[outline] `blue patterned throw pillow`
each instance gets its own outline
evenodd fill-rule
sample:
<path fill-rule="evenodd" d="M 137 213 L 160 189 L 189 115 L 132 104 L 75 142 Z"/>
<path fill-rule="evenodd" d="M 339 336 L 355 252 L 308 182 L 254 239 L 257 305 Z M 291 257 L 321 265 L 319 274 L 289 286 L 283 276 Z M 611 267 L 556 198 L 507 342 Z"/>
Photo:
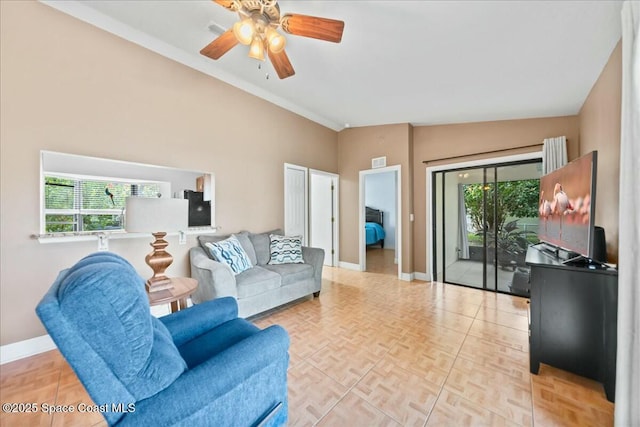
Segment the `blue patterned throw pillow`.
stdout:
<path fill-rule="evenodd" d="M 270 234 L 270 259 L 268 263 L 272 265 L 294 263 L 304 263 L 302 252 L 302 236 L 283 236 L 272 234 Z"/>
<path fill-rule="evenodd" d="M 207 242 L 205 245 L 209 250 L 214 259 L 222 263 L 229 265 L 235 275 L 253 267 L 247 254 L 236 237 L 233 235 L 226 239 L 218 242 Z"/>

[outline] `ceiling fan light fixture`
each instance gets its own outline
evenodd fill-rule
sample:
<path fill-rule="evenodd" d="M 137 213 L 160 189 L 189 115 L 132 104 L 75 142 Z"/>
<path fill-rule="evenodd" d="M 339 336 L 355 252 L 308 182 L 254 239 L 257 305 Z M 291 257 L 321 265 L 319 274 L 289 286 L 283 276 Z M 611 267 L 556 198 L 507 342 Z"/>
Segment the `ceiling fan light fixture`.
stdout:
<path fill-rule="evenodd" d="M 232 27 L 223 32 L 199 52 L 203 55 L 216 61 L 238 44 L 243 44 L 249 46 L 249 57 L 265 62 L 267 54 L 269 60 L 281 80 L 295 75 L 295 71 L 285 50 L 287 43 L 286 34 L 311 38 L 336 43 L 341 43 L 344 26 L 344 22 L 339 20 L 299 14 L 281 14 L 280 7 L 277 0 L 212 0 L 217 4 L 237 14 L 239 19 Z"/>
<path fill-rule="evenodd" d="M 266 31 L 266 35 L 269 47 L 269 50 L 273 53 L 279 53 L 285 48 L 286 44 L 286 38 L 275 30 L 273 27 L 268 27 Z"/>
<path fill-rule="evenodd" d="M 236 22 L 233 26 L 233 32 L 237 40 L 241 43 L 245 45 L 249 45 L 254 38 L 255 33 L 255 29 L 253 21 L 249 18 Z"/>
<path fill-rule="evenodd" d="M 264 44 L 260 36 L 256 36 L 251 43 L 248 56 L 261 61 L 265 61 L 264 50 Z"/>

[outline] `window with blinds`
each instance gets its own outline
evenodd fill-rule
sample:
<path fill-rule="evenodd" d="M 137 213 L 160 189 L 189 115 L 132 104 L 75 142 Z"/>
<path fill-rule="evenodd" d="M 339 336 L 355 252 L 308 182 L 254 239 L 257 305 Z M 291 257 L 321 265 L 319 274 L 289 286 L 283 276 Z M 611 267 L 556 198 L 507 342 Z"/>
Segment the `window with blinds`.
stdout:
<path fill-rule="evenodd" d="M 47 174 L 44 178 L 44 232 L 50 233 L 86 232 L 124 229 L 124 217 L 125 199 L 130 196 L 149 197 L 158 197 L 161 190 L 158 182 L 138 182 L 116 181 L 98 177 L 81 177 Z"/>

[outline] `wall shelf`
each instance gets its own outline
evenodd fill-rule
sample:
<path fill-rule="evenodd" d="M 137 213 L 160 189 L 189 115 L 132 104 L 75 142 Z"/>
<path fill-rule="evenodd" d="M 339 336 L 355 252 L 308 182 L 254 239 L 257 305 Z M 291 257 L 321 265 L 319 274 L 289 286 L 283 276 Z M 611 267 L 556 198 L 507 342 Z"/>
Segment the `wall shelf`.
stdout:
<path fill-rule="evenodd" d="M 40 244 L 61 243 L 67 243 L 87 241 L 93 241 L 103 239 L 124 239 L 149 238 L 150 233 L 130 233 L 120 230 L 112 231 L 80 232 L 58 233 L 32 234 L 30 238 L 38 240 Z M 183 232 L 173 232 L 167 233 L 167 236 L 178 236 L 182 233 L 186 235 L 215 234 L 221 227 L 212 226 L 208 227 L 191 227 Z"/>

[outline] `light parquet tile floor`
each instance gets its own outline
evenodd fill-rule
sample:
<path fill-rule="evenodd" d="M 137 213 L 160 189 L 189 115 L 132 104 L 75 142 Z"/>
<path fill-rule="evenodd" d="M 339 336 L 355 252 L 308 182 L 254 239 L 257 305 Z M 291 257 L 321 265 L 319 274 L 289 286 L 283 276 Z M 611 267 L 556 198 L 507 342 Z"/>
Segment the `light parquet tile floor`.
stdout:
<path fill-rule="evenodd" d="M 594 426 L 613 426 L 613 404 L 607 401 L 601 384 L 545 365 L 537 376 L 529 374 L 527 325 L 528 307 L 526 299 L 439 283 L 405 282 L 378 272 L 361 273 L 335 268 L 325 268 L 321 297 L 301 301 L 252 319 L 260 327 L 278 323 L 287 329 L 291 338 L 289 378 L 289 426 Z M 90 399 L 67 364 L 56 350 L 0 366 L 1 402 L 91 403 Z M 0 417 L 1 426 L 79 426 L 106 425 L 98 414 L 15 415 L 2 413 Z"/>

